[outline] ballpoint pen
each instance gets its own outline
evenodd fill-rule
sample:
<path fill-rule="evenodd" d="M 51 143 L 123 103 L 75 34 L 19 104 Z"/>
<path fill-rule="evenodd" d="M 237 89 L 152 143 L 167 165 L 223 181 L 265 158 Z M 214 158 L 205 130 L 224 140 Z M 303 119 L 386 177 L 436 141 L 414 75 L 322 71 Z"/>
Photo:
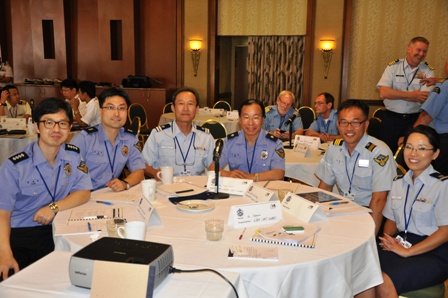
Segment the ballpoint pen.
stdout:
<path fill-rule="evenodd" d="M 342 201 L 344 202 L 333 202 L 328 205 L 331 205 L 333 206 L 343 204 L 347 204 L 350 202 L 346 201 Z"/>
<path fill-rule="evenodd" d="M 175 191 L 176 194 L 186 193 L 187 192 L 191 192 L 195 190 L 193 189 L 185 189 L 187 190 Z"/>
<path fill-rule="evenodd" d="M 110 202 L 104 201 L 97 201 L 95 202 L 107 205 L 114 205 Z"/>
<path fill-rule="evenodd" d="M 90 222 L 87 223 L 88 229 L 89 232 L 92 230 Z"/>
<path fill-rule="evenodd" d="M 246 229 L 245 227 L 239 237 L 239 241 L 240 240 L 242 239 L 244 234 L 246 230 Z"/>

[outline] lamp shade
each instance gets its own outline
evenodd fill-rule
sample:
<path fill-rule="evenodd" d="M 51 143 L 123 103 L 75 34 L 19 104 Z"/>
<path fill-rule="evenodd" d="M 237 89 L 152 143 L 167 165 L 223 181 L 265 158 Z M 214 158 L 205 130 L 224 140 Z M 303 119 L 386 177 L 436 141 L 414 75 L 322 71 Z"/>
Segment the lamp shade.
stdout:
<path fill-rule="evenodd" d="M 194 39 L 193 39 L 189 41 L 190 49 L 194 51 L 200 50 L 202 47 L 202 40 Z"/>
<path fill-rule="evenodd" d="M 320 46 L 323 52 L 324 51 L 330 51 L 334 49 L 335 44 L 335 40 L 329 39 L 321 39 L 320 42 Z"/>

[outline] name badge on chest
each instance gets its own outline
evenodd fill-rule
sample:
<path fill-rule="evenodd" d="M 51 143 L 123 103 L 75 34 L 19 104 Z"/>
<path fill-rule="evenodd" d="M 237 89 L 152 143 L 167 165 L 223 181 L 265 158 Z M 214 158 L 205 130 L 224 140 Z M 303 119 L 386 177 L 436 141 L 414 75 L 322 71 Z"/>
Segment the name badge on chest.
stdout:
<path fill-rule="evenodd" d="M 369 166 L 369 160 L 367 159 L 360 159 L 358 162 L 358 167 L 364 168 L 368 168 Z"/>

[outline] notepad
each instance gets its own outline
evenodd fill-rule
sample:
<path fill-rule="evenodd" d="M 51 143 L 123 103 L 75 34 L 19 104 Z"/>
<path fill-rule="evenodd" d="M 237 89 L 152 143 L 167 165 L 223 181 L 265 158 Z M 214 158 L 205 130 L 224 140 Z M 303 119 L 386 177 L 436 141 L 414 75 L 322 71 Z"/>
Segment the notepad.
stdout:
<path fill-rule="evenodd" d="M 325 192 L 319 191 L 316 192 L 304 193 L 297 194 L 299 195 L 299 196 L 308 200 L 314 203 L 323 203 L 337 201 L 343 200 L 342 199 Z"/>
<path fill-rule="evenodd" d="M 317 237 L 317 234 L 315 234 L 310 238 L 304 241 L 300 242 L 287 242 L 280 240 L 267 239 L 258 234 L 256 234 L 251 237 L 251 241 L 265 243 L 282 245 L 286 246 L 290 246 L 304 248 L 315 248 L 316 241 Z"/>

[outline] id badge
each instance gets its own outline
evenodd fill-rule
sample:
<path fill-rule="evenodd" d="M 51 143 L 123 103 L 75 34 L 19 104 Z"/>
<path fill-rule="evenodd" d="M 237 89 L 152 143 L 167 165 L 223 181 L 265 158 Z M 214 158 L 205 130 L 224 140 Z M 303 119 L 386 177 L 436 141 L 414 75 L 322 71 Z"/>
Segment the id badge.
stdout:
<path fill-rule="evenodd" d="M 397 235 L 396 238 L 399 242 L 404 248 L 409 249 L 411 246 L 412 248 L 412 244 L 406 240 L 404 239 L 399 235 Z"/>
<path fill-rule="evenodd" d="M 345 192 L 344 193 L 344 197 L 345 197 L 353 201 L 354 199 L 354 194 L 353 193 Z"/>

